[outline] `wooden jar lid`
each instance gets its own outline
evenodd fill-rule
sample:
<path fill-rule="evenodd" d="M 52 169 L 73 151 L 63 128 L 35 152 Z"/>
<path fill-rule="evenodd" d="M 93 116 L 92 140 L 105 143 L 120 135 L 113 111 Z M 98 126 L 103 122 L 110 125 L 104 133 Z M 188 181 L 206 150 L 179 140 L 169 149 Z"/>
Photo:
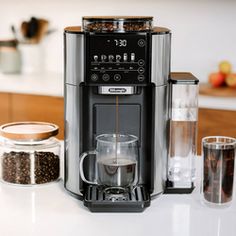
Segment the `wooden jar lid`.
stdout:
<path fill-rule="evenodd" d="M 57 125 L 51 123 L 41 122 L 28 121 L 26 122 L 19 122 L 9 123 L 5 124 L 0 127 L 0 135 L 3 137 L 14 140 L 42 140 L 47 139 L 58 134 L 59 128 Z"/>

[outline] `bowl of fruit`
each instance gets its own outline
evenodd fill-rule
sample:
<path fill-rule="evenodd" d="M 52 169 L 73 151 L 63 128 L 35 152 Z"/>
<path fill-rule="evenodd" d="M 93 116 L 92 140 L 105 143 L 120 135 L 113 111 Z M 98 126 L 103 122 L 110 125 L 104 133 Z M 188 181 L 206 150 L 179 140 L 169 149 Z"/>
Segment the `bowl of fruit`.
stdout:
<path fill-rule="evenodd" d="M 226 61 L 221 61 L 218 66 L 218 72 L 214 72 L 210 74 L 208 80 L 212 87 L 216 88 L 221 87 L 226 87 L 235 88 L 236 90 L 236 73 L 232 71 L 232 66 L 230 62 Z"/>

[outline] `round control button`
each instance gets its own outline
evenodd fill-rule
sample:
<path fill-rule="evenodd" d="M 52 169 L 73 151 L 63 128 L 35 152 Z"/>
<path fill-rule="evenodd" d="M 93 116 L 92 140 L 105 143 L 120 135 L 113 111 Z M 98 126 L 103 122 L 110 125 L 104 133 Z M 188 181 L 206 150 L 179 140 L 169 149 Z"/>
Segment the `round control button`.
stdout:
<path fill-rule="evenodd" d="M 116 81 L 120 81 L 121 79 L 121 75 L 119 74 L 115 74 L 114 77 L 115 82 Z"/>
<path fill-rule="evenodd" d="M 140 66 L 144 66 L 145 62 L 143 59 L 139 59 L 141 60 L 138 60 L 138 65 Z"/>
<path fill-rule="evenodd" d="M 108 81 L 110 78 L 111 77 L 107 74 L 103 74 L 102 78 L 104 81 Z"/>
<path fill-rule="evenodd" d="M 96 74 L 92 74 L 91 77 L 92 82 L 93 81 L 97 81 L 98 79 L 98 75 Z"/>
<path fill-rule="evenodd" d="M 138 73 L 141 74 L 142 74 L 146 71 L 145 70 L 143 67 L 139 67 L 138 69 Z"/>
<path fill-rule="evenodd" d="M 144 39 L 140 39 L 138 40 L 138 44 L 140 47 L 144 47 L 146 43 Z"/>
<path fill-rule="evenodd" d="M 138 75 L 137 79 L 141 82 L 144 81 L 145 77 L 144 75 Z"/>

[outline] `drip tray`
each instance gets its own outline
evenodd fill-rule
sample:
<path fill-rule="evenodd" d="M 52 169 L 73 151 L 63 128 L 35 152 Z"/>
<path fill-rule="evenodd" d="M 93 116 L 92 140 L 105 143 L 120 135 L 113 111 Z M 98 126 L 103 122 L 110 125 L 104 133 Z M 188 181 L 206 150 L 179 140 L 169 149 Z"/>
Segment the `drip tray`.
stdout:
<path fill-rule="evenodd" d="M 97 186 L 89 185 L 86 190 L 84 200 L 84 205 L 89 208 L 93 212 L 142 212 L 146 207 L 150 206 L 150 196 L 148 192 L 144 186 L 138 186 L 134 188 L 129 188 L 125 189 L 121 188 L 102 188 L 101 186 Z"/>

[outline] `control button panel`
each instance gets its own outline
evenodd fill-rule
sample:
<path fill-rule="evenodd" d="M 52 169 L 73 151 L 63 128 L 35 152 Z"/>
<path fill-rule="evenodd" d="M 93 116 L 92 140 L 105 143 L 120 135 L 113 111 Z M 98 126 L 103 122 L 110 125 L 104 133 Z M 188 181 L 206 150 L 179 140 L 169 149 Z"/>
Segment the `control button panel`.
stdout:
<path fill-rule="evenodd" d="M 145 70 L 143 67 L 139 67 L 138 69 L 138 73 L 141 74 L 142 74 L 146 71 Z"/>
<path fill-rule="evenodd" d="M 138 75 L 137 79 L 142 82 L 143 81 L 145 80 L 145 76 L 143 75 Z"/>
<path fill-rule="evenodd" d="M 115 82 L 116 81 L 120 81 L 121 79 L 121 75 L 119 74 L 115 74 L 114 77 Z"/>
<path fill-rule="evenodd" d="M 97 74 L 92 74 L 91 76 L 91 80 L 95 82 L 95 81 L 99 80 L 97 79 L 99 78 Z"/>
<path fill-rule="evenodd" d="M 145 47 L 146 42 L 145 41 L 144 39 L 139 39 L 138 41 L 138 45 L 141 47 Z"/>
<path fill-rule="evenodd" d="M 102 79 L 105 81 L 109 81 L 110 77 L 109 74 L 103 74 Z"/>
<path fill-rule="evenodd" d="M 140 66 L 144 66 L 145 65 L 145 61 L 142 59 L 141 58 L 138 62 L 139 67 Z"/>
<path fill-rule="evenodd" d="M 142 33 L 138 34 L 91 34 L 86 37 L 86 59 L 86 83 L 93 84 L 144 84 L 149 82 L 148 77 L 149 79 L 147 65 L 148 67 L 148 38 L 146 33 Z"/>

